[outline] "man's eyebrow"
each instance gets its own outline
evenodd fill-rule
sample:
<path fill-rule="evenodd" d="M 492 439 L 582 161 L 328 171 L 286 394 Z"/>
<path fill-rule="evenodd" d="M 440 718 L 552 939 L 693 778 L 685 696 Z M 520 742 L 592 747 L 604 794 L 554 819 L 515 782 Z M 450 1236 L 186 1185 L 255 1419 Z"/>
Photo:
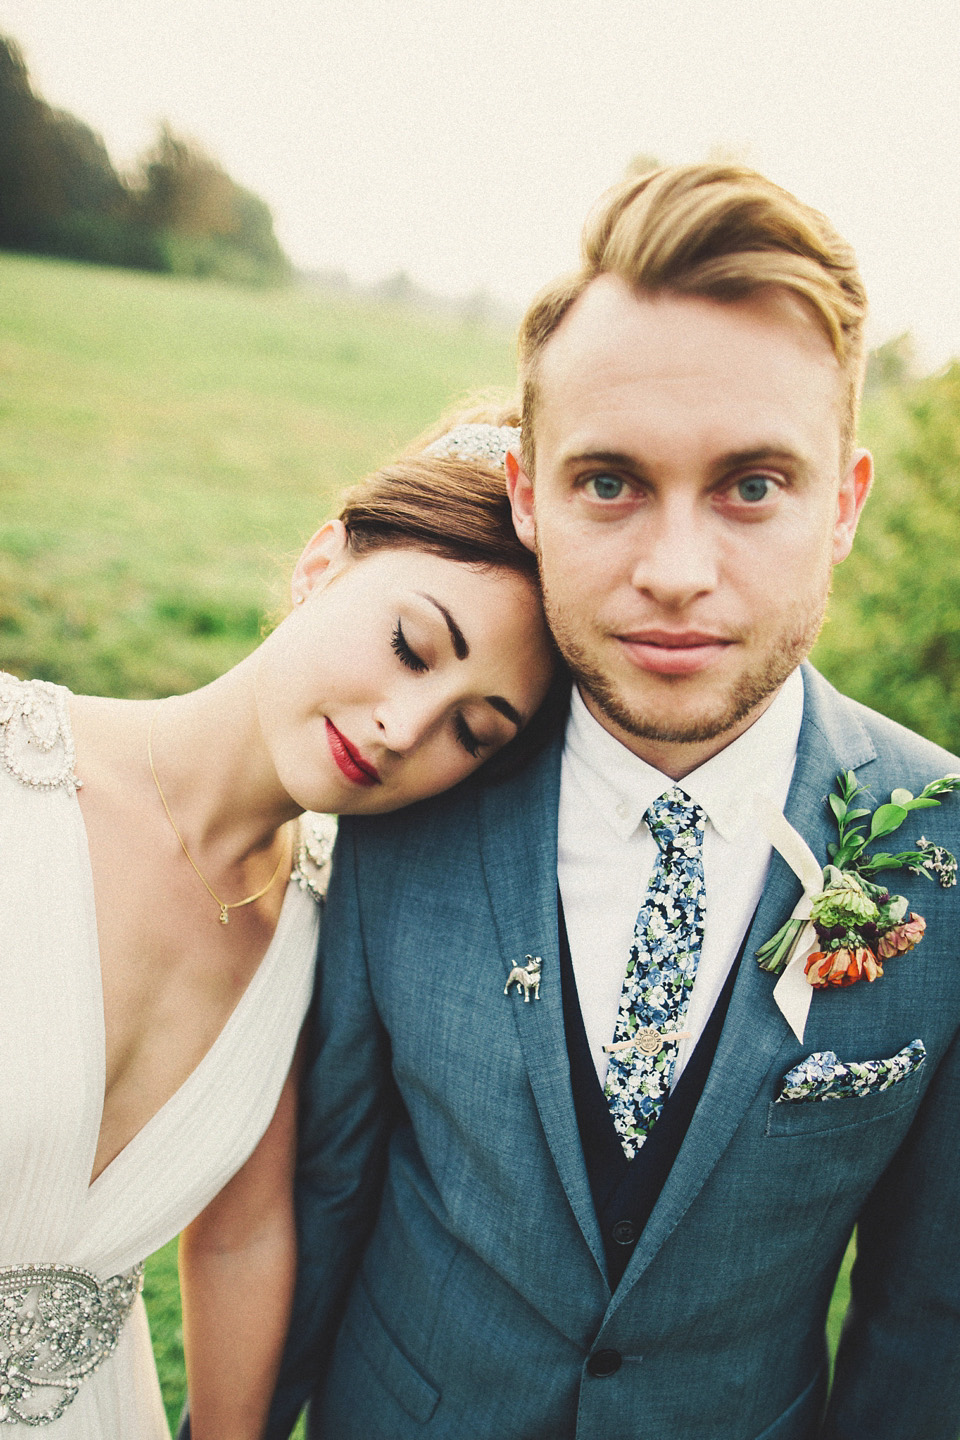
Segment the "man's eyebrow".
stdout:
<path fill-rule="evenodd" d="M 425 592 L 416 592 L 423 598 L 433 605 L 442 616 L 449 632 L 456 657 L 460 660 L 467 658 L 470 652 L 468 642 L 448 609 L 434 597 Z"/>
<path fill-rule="evenodd" d="M 720 463 L 724 468 L 769 462 L 787 462 L 801 469 L 808 469 L 809 465 L 805 458 L 790 446 L 779 443 L 772 443 L 729 453 L 723 456 Z"/>
<path fill-rule="evenodd" d="M 562 463 L 566 466 L 588 463 L 595 464 L 607 465 L 617 469 L 627 469 L 639 474 L 644 474 L 644 467 L 637 459 L 624 452 L 601 450 L 587 450 L 579 452 L 572 453 L 564 457 Z"/>

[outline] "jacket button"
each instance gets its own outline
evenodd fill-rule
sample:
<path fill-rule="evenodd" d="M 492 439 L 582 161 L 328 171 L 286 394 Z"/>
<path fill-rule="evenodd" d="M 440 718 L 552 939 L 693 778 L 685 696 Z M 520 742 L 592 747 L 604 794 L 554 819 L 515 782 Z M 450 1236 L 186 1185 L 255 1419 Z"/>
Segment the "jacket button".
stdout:
<path fill-rule="evenodd" d="M 617 1244 L 623 1246 L 629 1246 L 634 1244 L 639 1236 L 636 1225 L 631 1220 L 620 1220 L 612 1226 L 612 1237 Z"/>
<path fill-rule="evenodd" d="M 591 1354 L 586 1363 L 587 1370 L 590 1375 L 597 1378 L 604 1378 L 615 1374 L 621 1366 L 622 1358 L 621 1353 L 614 1349 L 601 1349 Z"/>

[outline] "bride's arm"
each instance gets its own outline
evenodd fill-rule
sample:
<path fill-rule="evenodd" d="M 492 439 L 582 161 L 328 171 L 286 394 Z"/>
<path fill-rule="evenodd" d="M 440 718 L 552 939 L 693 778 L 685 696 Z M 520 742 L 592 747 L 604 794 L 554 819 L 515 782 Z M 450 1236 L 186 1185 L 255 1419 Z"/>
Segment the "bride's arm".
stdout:
<path fill-rule="evenodd" d="M 190 1408 L 192 1440 L 258 1440 L 262 1434 L 284 1344 L 295 1278 L 296 1244 L 293 1208 L 293 1176 L 296 1147 L 296 1063 L 284 1086 L 273 1121 L 246 1164 L 181 1235 L 179 1257 L 183 1312 L 183 1329 Z"/>

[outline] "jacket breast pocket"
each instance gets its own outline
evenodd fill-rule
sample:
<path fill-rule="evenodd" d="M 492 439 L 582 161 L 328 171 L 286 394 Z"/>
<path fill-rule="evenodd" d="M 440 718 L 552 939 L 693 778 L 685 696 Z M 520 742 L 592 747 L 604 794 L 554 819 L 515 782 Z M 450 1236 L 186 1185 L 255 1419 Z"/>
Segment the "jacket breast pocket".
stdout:
<path fill-rule="evenodd" d="M 916 1103 L 921 1084 L 924 1065 L 922 1064 L 889 1088 L 871 1093 L 847 1095 L 842 1098 L 821 1099 L 810 1103 L 769 1103 L 767 1113 L 766 1136 L 773 1138 L 803 1137 L 843 1130 L 879 1122 Z"/>

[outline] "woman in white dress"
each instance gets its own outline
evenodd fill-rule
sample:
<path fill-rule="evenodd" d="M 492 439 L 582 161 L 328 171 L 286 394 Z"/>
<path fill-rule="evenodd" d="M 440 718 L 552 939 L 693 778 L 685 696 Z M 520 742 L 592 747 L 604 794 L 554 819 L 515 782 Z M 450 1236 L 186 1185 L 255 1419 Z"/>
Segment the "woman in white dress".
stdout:
<path fill-rule="evenodd" d="M 366 481 L 309 543 L 293 573 L 293 611 L 249 658 L 202 690 L 154 703 L 75 696 L 52 684 L 0 677 L 0 1362 L 0 1437 L 43 1425 L 53 1440 L 162 1440 L 168 1436 L 140 1290 L 143 1259 L 180 1231 L 184 1321 L 194 1440 L 260 1436 L 283 1341 L 295 1265 L 291 1194 L 297 1039 L 308 1003 L 329 836 L 302 812 L 373 813 L 402 806 L 456 784 L 496 752 L 531 744 L 555 670 L 540 605 L 533 557 L 515 540 L 503 491 L 502 452 L 517 432 L 475 424 L 459 428 Z"/>

